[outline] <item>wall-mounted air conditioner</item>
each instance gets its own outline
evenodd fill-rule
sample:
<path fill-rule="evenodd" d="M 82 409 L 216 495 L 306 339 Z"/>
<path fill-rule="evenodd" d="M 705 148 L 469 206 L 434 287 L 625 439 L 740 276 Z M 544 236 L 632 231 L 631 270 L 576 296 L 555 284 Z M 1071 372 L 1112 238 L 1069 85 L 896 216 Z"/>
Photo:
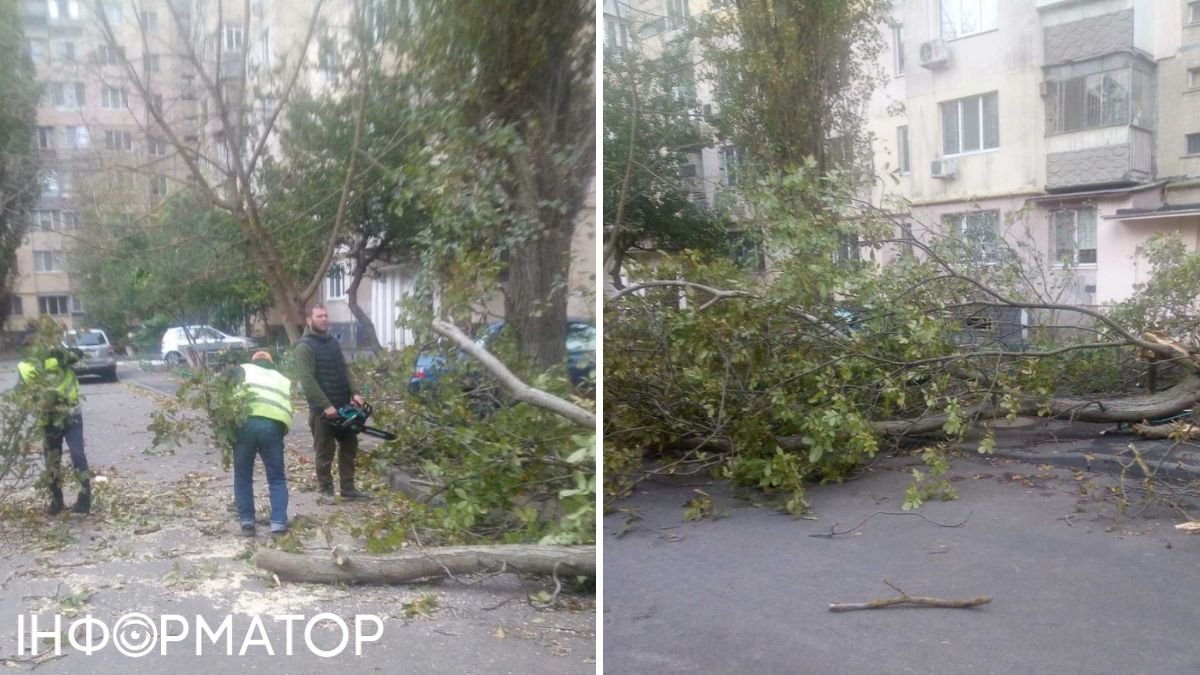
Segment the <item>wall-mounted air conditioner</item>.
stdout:
<path fill-rule="evenodd" d="M 950 159 L 939 159 L 931 161 L 931 177 L 938 179 L 950 179 L 955 177 L 957 172 L 957 160 L 952 158 Z"/>
<path fill-rule="evenodd" d="M 921 66 L 933 70 L 943 69 L 950 65 L 950 53 L 944 41 L 940 39 L 936 39 L 920 44 L 919 51 L 919 61 Z"/>

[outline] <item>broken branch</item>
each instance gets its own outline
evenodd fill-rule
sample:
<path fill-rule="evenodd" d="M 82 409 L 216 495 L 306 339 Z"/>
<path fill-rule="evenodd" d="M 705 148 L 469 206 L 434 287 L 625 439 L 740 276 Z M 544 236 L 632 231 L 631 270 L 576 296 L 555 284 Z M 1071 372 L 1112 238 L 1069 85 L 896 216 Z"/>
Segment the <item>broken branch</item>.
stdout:
<path fill-rule="evenodd" d="M 992 598 L 988 596 L 979 596 L 972 598 L 959 599 L 909 595 L 894 585 L 885 578 L 884 583 L 901 593 L 900 596 L 878 599 L 860 603 L 831 603 L 829 609 L 833 612 L 843 612 L 856 610 L 873 609 L 899 605 L 910 605 L 945 608 L 970 608 L 990 603 Z"/>

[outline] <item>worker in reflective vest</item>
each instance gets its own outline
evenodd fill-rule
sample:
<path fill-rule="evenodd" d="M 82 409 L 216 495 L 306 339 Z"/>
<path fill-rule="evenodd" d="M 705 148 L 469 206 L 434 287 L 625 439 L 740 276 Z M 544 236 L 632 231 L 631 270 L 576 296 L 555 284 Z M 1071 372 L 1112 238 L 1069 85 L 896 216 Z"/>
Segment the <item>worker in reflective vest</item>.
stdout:
<path fill-rule="evenodd" d="M 273 535 L 282 535 L 288 532 L 288 492 L 284 461 L 284 438 L 290 428 L 294 412 L 291 400 L 291 381 L 275 370 L 270 352 L 258 351 L 252 355 L 251 362 L 237 367 L 234 375 L 250 395 L 249 415 L 237 433 L 233 453 L 234 481 L 234 496 L 243 536 L 255 536 L 255 514 L 252 478 L 256 455 L 262 458 L 269 490 L 270 512 L 270 527 Z"/>
<path fill-rule="evenodd" d="M 68 446 L 75 476 L 80 484 L 80 490 L 71 511 L 80 514 L 89 514 L 91 506 L 91 486 L 89 469 L 84 447 L 82 412 L 79 403 L 79 381 L 71 367 L 79 358 L 78 352 L 56 348 L 47 353 L 32 353 L 18 364 L 19 386 L 37 388 L 39 414 L 38 423 L 43 433 L 43 447 L 51 501 L 46 510 L 49 515 L 56 515 L 64 510 L 62 486 L 62 447 L 65 439 Z"/>

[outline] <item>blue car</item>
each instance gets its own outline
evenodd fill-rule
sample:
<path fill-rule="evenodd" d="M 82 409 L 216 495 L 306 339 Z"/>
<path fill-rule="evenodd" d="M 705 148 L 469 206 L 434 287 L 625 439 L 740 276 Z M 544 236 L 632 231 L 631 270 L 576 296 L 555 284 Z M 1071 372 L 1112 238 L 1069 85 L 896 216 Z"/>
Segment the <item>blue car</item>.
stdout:
<path fill-rule="evenodd" d="M 569 319 L 567 325 L 566 349 L 567 353 L 567 374 L 571 385 L 581 392 L 588 392 L 594 389 L 595 369 L 596 330 L 594 324 L 583 320 Z M 409 390 L 413 393 L 418 393 L 422 388 L 434 385 L 448 368 L 446 357 L 440 354 L 418 354 L 413 373 L 410 378 Z M 476 344 L 490 350 L 492 344 L 505 325 L 502 321 L 487 325 L 475 340 Z"/>

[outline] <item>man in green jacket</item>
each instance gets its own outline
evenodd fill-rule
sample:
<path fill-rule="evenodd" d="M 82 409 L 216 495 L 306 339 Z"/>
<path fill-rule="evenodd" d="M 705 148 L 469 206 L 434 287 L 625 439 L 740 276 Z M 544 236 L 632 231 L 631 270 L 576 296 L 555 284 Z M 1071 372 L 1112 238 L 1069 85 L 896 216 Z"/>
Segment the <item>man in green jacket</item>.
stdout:
<path fill-rule="evenodd" d="M 314 440 L 315 464 L 318 485 L 321 495 L 328 498 L 333 496 L 332 467 L 336 449 L 341 498 L 346 499 L 364 499 L 368 496 L 355 488 L 355 464 L 358 448 L 357 436 L 353 431 L 335 428 L 327 420 L 337 420 L 337 409 L 348 404 L 362 406 L 366 401 L 357 389 L 336 338 L 329 333 L 329 316 L 325 307 L 318 304 L 309 308 L 306 319 L 306 330 L 294 351 L 301 384 L 310 407 L 309 424 Z"/>
<path fill-rule="evenodd" d="M 71 511 L 78 514 L 89 514 L 91 506 L 91 492 L 90 475 L 84 444 L 82 412 L 79 403 L 79 381 L 72 367 L 80 358 L 78 350 L 57 348 L 50 350 L 31 350 L 28 356 L 18 364 L 19 386 L 35 388 L 40 399 L 37 403 L 40 409 L 38 424 L 43 430 L 43 447 L 51 501 L 45 511 L 52 516 L 64 510 L 64 498 L 62 490 L 62 448 L 64 439 L 68 446 L 75 475 L 80 484 L 80 490 Z"/>
<path fill-rule="evenodd" d="M 262 458 L 269 490 L 271 534 L 282 535 L 288 532 L 288 491 L 284 460 L 284 438 L 292 423 L 291 380 L 276 371 L 270 353 L 264 350 L 253 353 L 250 363 L 239 365 L 230 375 L 250 394 L 248 417 L 238 431 L 233 450 L 234 484 L 234 495 L 243 537 L 256 535 L 253 484 L 254 463 L 256 455 Z"/>

